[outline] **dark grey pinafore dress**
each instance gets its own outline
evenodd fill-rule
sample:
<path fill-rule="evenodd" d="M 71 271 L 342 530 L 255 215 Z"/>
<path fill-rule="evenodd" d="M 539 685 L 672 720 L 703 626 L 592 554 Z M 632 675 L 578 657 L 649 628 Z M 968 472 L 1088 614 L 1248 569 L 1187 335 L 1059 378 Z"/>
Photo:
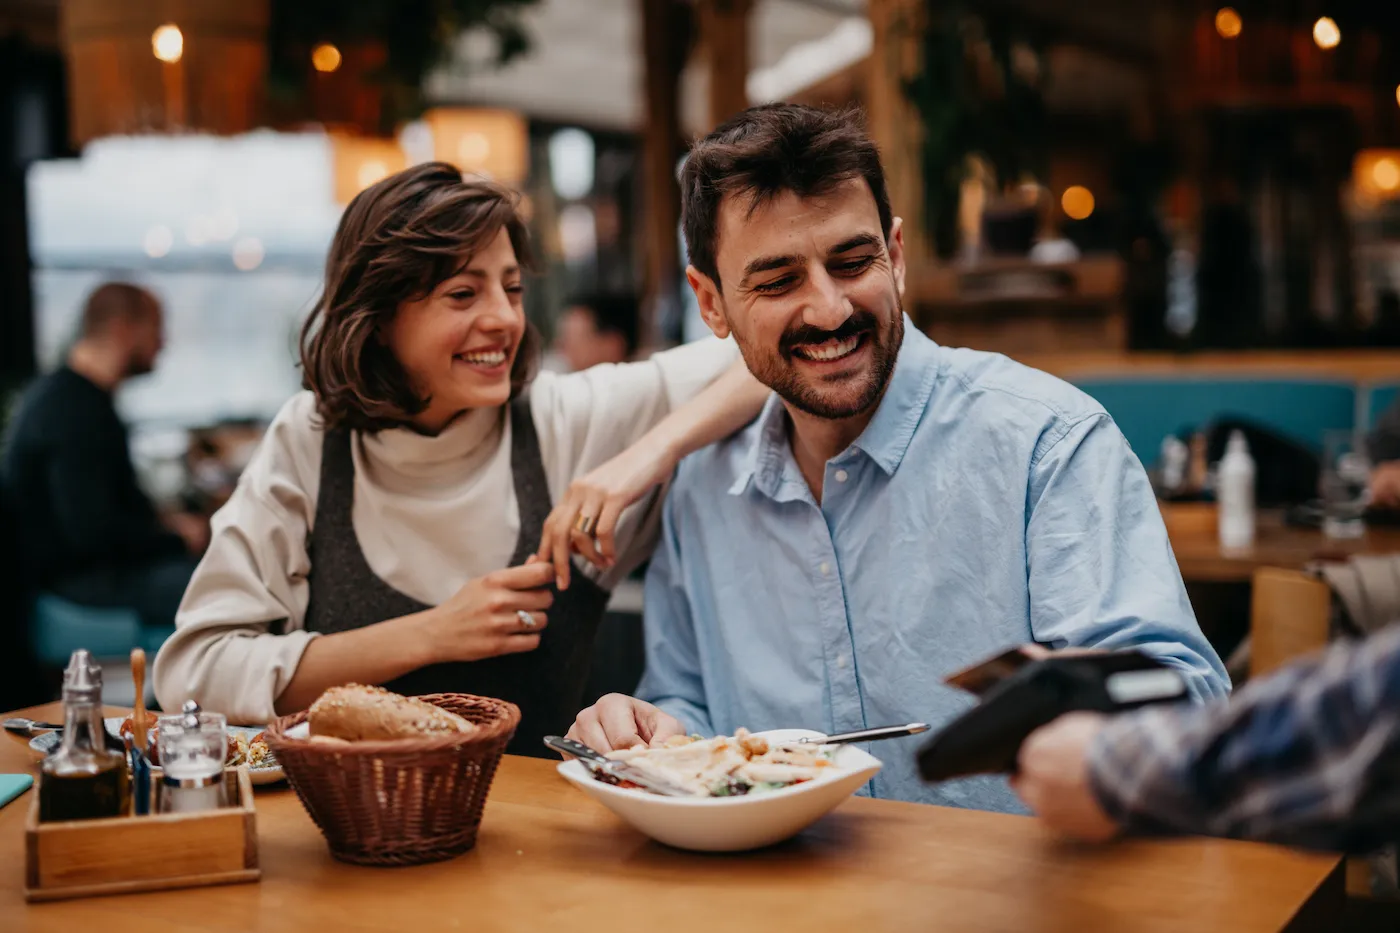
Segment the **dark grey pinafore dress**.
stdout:
<path fill-rule="evenodd" d="M 519 706 L 523 716 L 509 752 L 540 757 L 548 755 L 541 742 L 543 735 L 566 733 L 581 706 L 599 624 L 608 600 L 608 592 L 575 571 L 569 589 L 556 594 L 538 650 L 471 662 L 438 663 L 412 672 L 383 686 L 404 695 L 457 692 L 501 698 Z M 353 527 L 354 466 L 349 430 L 335 429 L 325 433 L 315 522 L 308 546 L 311 564 L 306 629 L 322 633 L 348 631 L 430 608 L 394 588 L 375 575 L 365 559 Z M 511 402 L 511 465 L 521 525 L 511 565 L 521 564 L 537 549 L 551 503 L 536 431 L 526 399 Z M 463 534 L 493 534 L 493 528 L 463 528 Z"/>

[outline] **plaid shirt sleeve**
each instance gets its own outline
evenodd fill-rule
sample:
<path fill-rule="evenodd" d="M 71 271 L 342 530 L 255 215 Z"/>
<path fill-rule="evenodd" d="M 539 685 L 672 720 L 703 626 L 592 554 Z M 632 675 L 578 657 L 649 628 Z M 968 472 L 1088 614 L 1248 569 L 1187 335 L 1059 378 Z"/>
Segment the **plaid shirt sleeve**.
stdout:
<path fill-rule="evenodd" d="M 1366 641 L 1343 644 L 1246 685 L 1230 701 L 1205 707 L 1154 707 L 1115 718 L 1101 731 L 1089 751 L 1090 779 L 1104 810 L 1130 832 L 1206 834 L 1362 853 L 1400 839 L 1400 625 Z"/>

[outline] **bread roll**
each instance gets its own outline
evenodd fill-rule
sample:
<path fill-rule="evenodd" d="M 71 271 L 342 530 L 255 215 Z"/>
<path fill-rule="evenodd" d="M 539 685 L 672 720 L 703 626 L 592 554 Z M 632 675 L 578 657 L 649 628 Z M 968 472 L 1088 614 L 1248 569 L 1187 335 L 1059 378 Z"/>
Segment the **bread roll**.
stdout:
<path fill-rule="evenodd" d="M 308 718 L 310 735 L 314 737 L 321 736 L 351 741 L 399 739 L 475 731 L 475 725 L 460 716 L 416 698 L 404 697 L 381 688 L 352 684 L 328 689 L 310 707 Z"/>

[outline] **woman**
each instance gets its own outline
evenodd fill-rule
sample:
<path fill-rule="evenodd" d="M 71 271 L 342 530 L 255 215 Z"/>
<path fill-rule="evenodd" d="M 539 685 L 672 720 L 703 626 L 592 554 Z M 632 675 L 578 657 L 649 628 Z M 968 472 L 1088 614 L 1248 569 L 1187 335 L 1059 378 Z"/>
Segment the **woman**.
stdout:
<path fill-rule="evenodd" d="M 541 753 L 541 735 L 566 731 L 579 707 L 607 589 L 645 558 L 654 539 L 659 495 L 623 511 L 663 482 L 681 456 L 732 431 L 756 414 L 764 394 L 728 345 L 715 340 L 662 353 L 643 363 L 601 367 L 568 376 L 544 374 L 523 394 L 537 347 L 521 307 L 522 271 L 529 261 L 526 231 L 511 193 L 440 162 L 408 169 L 360 193 L 347 208 L 330 249 L 324 293 L 301 334 L 305 390 L 285 404 L 213 525 L 212 542 L 185 595 L 174 634 L 160 652 L 154 670 L 155 691 L 166 710 L 190 698 L 237 721 L 255 723 L 306 707 L 329 686 L 349 682 L 381 684 L 401 693 L 469 692 L 509 699 L 523 710 L 513 751 Z M 570 574 L 570 550 L 581 551 L 597 565 L 586 574 Z"/>

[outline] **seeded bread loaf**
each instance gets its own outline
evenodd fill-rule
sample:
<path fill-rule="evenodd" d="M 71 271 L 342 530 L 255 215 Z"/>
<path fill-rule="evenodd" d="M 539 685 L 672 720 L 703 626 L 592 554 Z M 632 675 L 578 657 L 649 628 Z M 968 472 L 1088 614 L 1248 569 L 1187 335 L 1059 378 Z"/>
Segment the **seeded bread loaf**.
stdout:
<path fill-rule="evenodd" d="M 328 689 L 309 708 L 308 718 L 310 735 L 353 741 L 401 739 L 473 731 L 476 726 L 462 717 L 424 701 L 399 695 L 378 687 L 350 684 Z"/>

